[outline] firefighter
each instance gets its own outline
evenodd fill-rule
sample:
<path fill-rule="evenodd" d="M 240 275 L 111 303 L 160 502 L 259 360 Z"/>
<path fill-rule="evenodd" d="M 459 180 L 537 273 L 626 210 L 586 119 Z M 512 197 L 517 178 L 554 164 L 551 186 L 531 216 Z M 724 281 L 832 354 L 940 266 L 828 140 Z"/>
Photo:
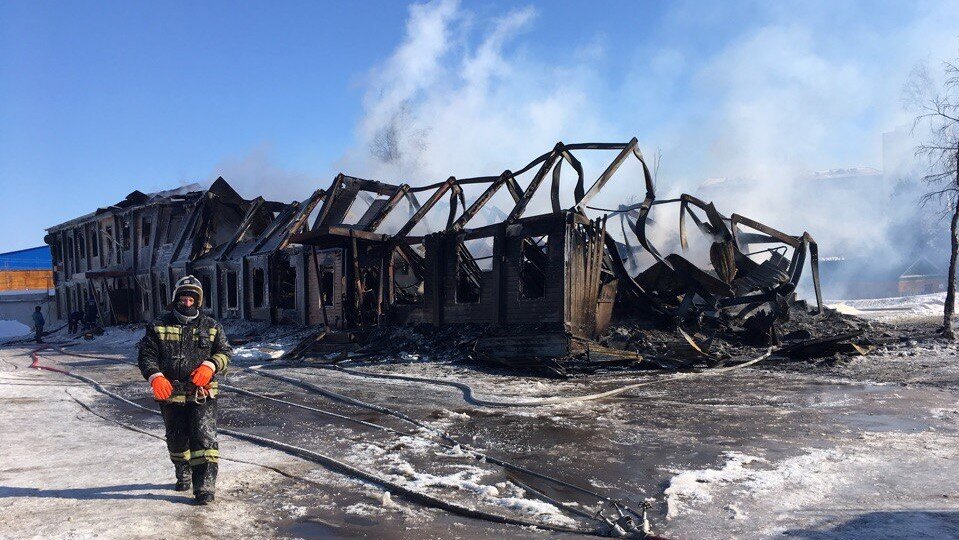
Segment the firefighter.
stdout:
<path fill-rule="evenodd" d="M 32 315 L 34 323 L 35 339 L 37 343 L 43 343 L 42 338 L 43 332 L 43 328 L 45 324 L 45 320 L 41 310 L 41 306 L 36 306 L 33 314 Z"/>
<path fill-rule="evenodd" d="M 155 398 L 159 403 L 165 426 L 167 447 L 175 469 L 176 478 L 175 491 L 193 490 L 195 503 L 203 505 L 213 502 L 219 455 L 216 437 L 217 385 L 215 377 L 224 373 L 232 353 L 222 326 L 214 319 L 200 312 L 204 293 L 199 281 L 191 275 L 177 281 L 172 298 L 171 310 L 148 325 L 144 338 L 140 341 L 138 362 L 141 373 L 149 381 Z"/>
<path fill-rule="evenodd" d="M 84 309 L 83 322 L 84 331 L 92 330 L 97 327 L 98 309 L 96 302 L 92 296 L 87 301 Z"/>

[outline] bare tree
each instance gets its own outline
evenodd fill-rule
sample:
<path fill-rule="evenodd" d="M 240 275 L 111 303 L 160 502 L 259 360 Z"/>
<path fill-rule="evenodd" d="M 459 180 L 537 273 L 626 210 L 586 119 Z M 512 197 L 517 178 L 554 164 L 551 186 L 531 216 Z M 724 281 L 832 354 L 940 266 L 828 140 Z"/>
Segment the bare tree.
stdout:
<path fill-rule="evenodd" d="M 658 179 L 658 174 L 661 166 L 662 158 L 662 152 L 661 148 L 657 147 L 653 156 L 653 161 L 652 159 L 653 167 L 651 173 L 654 187 L 656 187 Z"/>
<path fill-rule="evenodd" d="M 945 79 L 938 90 L 932 91 L 934 86 L 927 72 L 921 68 L 915 70 L 905 89 L 906 98 L 918 110 L 913 129 L 921 127 L 928 131 L 922 143 L 916 147 L 916 155 L 924 159 L 928 168 L 923 179 L 931 189 L 920 199 L 924 205 L 933 203 L 940 206 L 944 215 L 950 215 L 950 233 L 951 245 L 942 333 L 945 338 L 956 339 L 952 321 L 955 310 L 957 260 L 959 256 L 959 60 L 943 64 Z"/>

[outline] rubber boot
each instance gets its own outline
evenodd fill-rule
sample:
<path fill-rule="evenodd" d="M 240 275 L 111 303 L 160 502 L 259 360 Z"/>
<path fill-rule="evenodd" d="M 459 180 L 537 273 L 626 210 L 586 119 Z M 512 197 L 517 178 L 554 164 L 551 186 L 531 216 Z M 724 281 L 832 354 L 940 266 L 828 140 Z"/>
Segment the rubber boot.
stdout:
<path fill-rule="evenodd" d="M 192 468 L 192 474 L 195 500 L 196 504 L 205 505 L 214 501 L 215 487 L 219 464 L 208 462 L 197 465 Z"/>
<path fill-rule="evenodd" d="M 191 468 L 188 462 L 178 462 L 173 465 L 175 465 L 176 483 L 174 489 L 179 492 L 189 491 L 192 487 Z"/>

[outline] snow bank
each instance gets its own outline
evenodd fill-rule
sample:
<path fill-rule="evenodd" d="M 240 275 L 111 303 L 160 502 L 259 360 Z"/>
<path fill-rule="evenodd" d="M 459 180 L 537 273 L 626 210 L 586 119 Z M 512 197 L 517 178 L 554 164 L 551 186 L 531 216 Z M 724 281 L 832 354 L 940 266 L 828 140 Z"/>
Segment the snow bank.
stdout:
<path fill-rule="evenodd" d="M 30 327 L 18 321 L 8 320 L 0 320 L 0 339 L 25 336 L 31 333 Z"/>
<path fill-rule="evenodd" d="M 945 293 L 873 299 L 842 300 L 826 305 L 829 307 L 846 314 L 862 316 L 869 316 L 882 319 L 934 316 L 942 314 L 945 301 Z"/>

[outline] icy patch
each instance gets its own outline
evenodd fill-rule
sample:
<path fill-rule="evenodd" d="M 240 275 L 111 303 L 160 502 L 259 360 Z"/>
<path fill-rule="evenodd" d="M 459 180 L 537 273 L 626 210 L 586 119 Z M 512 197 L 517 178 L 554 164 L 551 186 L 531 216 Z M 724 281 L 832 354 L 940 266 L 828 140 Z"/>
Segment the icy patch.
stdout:
<path fill-rule="evenodd" d="M 955 409 L 947 408 L 934 408 L 930 410 L 930 412 L 932 417 L 937 419 L 952 420 L 959 420 L 959 410 Z"/>
<path fill-rule="evenodd" d="M 375 506 L 365 503 L 357 503 L 344 508 L 345 513 L 366 517 L 379 515 L 383 513 L 383 506 Z"/>
<path fill-rule="evenodd" d="M 463 451 L 460 445 L 457 444 L 443 452 L 436 452 L 435 455 L 439 457 L 454 458 L 464 458 L 473 457 L 472 453 Z"/>
<path fill-rule="evenodd" d="M 447 488 L 472 494 L 477 497 L 484 503 L 503 508 L 543 522 L 557 525 L 574 526 L 576 521 L 563 513 L 563 511 L 552 504 L 524 498 L 525 491 L 508 482 L 501 482 L 494 485 L 483 483 L 484 479 L 493 472 L 471 465 L 454 465 L 458 470 L 450 474 L 432 474 L 418 471 L 408 462 L 400 457 L 394 449 L 387 450 L 374 444 L 361 443 L 354 446 L 353 454 L 369 465 L 379 465 L 394 481 L 414 490 L 426 492 L 436 488 Z M 399 446 L 416 451 L 436 449 L 436 444 L 410 437 L 401 437 Z M 433 453 L 449 457 L 467 457 L 473 455 L 457 446 L 442 453 Z M 368 512 L 373 511 L 370 505 L 359 504 L 352 507 L 351 513 Z"/>
<path fill-rule="evenodd" d="M 234 348 L 234 358 L 257 361 L 270 360 L 278 359 L 285 354 L 285 350 L 277 348 L 254 345 L 242 346 Z"/>
<path fill-rule="evenodd" d="M 289 503 L 285 503 L 279 508 L 288 513 L 291 518 L 295 518 L 302 517 L 306 515 L 306 508 Z"/>
<path fill-rule="evenodd" d="M 771 468 L 767 460 L 735 452 L 726 453 L 727 461 L 721 468 L 686 471 L 682 471 L 673 478 L 664 493 L 667 504 L 667 519 L 671 519 L 704 503 L 714 502 L 717 497 L 734 497 L 742 504 L 751 501 L 766 501 L 772 496 L 779 511 L 804 507 L 826 498 L 831 492 L 850 480 L 837 473 L 837 464 L 871 464 L 876 460 L 858 455 L 844 453 L 838 450 L 806 449 L 808 453 L 781 461 Z M 729 509 L 735 517 L 746 513 L 739 507 Z"/>
<path fill-rule="evenodd" d="M 403 436 L 399 438 L 399 446 L 409 450 L 416 454 L 425 454 L 435 449 L 438 445 L 431 441 L 419 437 Z M 432 435 L 428 430 L 423 434 L 427 436 Z"/>
<path fill-rule="evenodd" d="M 738 506 L 734 504 L 726 505 L 726 510 L 730 511 L 730 519 L 737 520 L 742 520 L 747 518 L 747 514 L 741 510 Z"/>
<path fill-rule="evenodd" d="M 688 506 L 691 501 L 706 502 L 712 501 L 711 488 L 716 484 L 740 482 L 748 478 L 751 472 L 744 467 L 748 464 L 765 460 L 737 452 L 726 452 L 727 461 L 721 469 L 709 469 L 686 471 L 681 472 L 672 478 L 669 485 L 664 492 L 667 504 L 667 520 L 675 517 Z"/>
<path fill-rule="evenodd" d="M 468 414 L 449 410 L 444 410 L 440 412 L 444 416 L 451 419 L 460 420 L 468 420 L 471 418 Z"/>
<path fill-rule="evenodd" d="M 863 312 L 843 302 L 837 302 L 839 303 L 829 304 L 826 306 L 833 309 L 842 314 L 860 316 Z"/>
<path fill-rule="evenodd" d="M 106 345 L 116 347 L 131 347 L 142 339 L 145 333 L 145 328 L 141 325 L 125 325 L 123 326 L 112 326 L 104 328 L 104 334 L 94 337 L 94 341 L 97 346 L 101 346 Z"/>

